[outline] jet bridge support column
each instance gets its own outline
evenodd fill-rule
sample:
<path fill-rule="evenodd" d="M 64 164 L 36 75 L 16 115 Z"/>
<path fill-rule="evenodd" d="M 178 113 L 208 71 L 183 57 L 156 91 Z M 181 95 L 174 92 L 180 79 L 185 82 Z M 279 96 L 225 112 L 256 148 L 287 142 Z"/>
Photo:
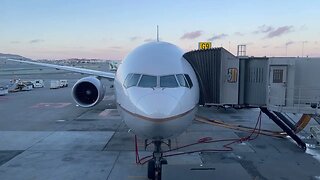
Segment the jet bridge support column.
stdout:
<path fill-rule="evenodd" d="M 272 112 L 281 119 L 285 124 L 291 128 L 291 131 L 292 129 L 295 133 L 297 129 L 296 126 L 292 123 L 291 123 L 289 119 L 284 116 L 284 115 L 279 112 L 274 112 L 276 111 Z"/>
<path fill-rule="evenodd" d="M 275 115 L 275 114 L 271 112 L 265 107 L 260 107 L 261 111 L 264 113 L 271 119 L 285 132 L 297 143 L 299 147 L 303 149 L 305 152 L 306 148 L 306 144 L 291 130 L 286 124 L 282 122 L 280 118 Z"/>

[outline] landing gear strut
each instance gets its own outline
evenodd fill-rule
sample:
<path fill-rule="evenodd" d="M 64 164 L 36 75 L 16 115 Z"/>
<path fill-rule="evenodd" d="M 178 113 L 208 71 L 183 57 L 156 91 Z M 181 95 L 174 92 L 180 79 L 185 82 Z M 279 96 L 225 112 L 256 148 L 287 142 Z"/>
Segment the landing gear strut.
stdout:
<path fill-rule="evenodd" d="M 167 160 L 163 158 L 163 154 L 161 148 L 162 141 L 154 141 L 153 143 L 155 148 L 153 153 L 153 157 L 148 163 L 148 178 L 154 180 L 161 180 L 161 176 L 162 164 L 167 164 Z"/>

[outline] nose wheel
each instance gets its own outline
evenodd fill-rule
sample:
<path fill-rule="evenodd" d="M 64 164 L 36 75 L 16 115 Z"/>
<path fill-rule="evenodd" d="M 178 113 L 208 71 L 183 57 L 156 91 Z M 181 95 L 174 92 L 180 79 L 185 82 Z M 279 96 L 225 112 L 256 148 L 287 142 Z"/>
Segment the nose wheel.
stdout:
<path fill-rule="evenodd" d="M 154 142 L 155 149 L 153 153 L 153 157 L 152 159 L 148 161 L 148 178 L 154 180 L 161 180 L 162 165 L 165 164 L 167 164 L 167 160 L 163 158 L 163 154 L 161 150 L 161 145 L 162 141 L 154 141 L 153 144 Z"/>
<path fill-rule="evenodd" d="M 155 163 L 154 159 L 151 159 L 148 163 L 148 178 L 151 179 L 155 179 Z"/>

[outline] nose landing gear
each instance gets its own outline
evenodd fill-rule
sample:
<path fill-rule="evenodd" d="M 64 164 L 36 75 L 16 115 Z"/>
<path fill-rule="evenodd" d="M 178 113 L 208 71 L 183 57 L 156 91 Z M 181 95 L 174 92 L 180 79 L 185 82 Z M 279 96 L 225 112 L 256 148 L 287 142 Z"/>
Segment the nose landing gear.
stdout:
<path fill-rule="evenodd" d="M 162 165 L 165 164 L 167 164 L 167 160 L 164 158 L 163 157 L 163 153 L 161 149 L 161 147 L 162 141 L 153 141 L 154 146 L 155 148 L 153 153 L 153 157 L 148 163 L 148 178 L 154 180 L 161 180 Z"/>

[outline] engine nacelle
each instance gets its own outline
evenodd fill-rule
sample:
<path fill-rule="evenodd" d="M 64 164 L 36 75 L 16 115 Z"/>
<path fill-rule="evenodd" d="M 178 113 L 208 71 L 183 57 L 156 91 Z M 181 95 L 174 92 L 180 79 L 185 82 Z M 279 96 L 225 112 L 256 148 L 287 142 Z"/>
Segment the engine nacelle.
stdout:
<path fill-rule="evenodd" d="M 101 81 L 97 78 L 93 76 L 89 76 L 81 79 L 76 82 L 72 89 L 72 95 L 75 101 L 79 106 L 88 108 L 94 106 L 100 102 L 104 97 L 105 92 L 105 88 Z"/>

